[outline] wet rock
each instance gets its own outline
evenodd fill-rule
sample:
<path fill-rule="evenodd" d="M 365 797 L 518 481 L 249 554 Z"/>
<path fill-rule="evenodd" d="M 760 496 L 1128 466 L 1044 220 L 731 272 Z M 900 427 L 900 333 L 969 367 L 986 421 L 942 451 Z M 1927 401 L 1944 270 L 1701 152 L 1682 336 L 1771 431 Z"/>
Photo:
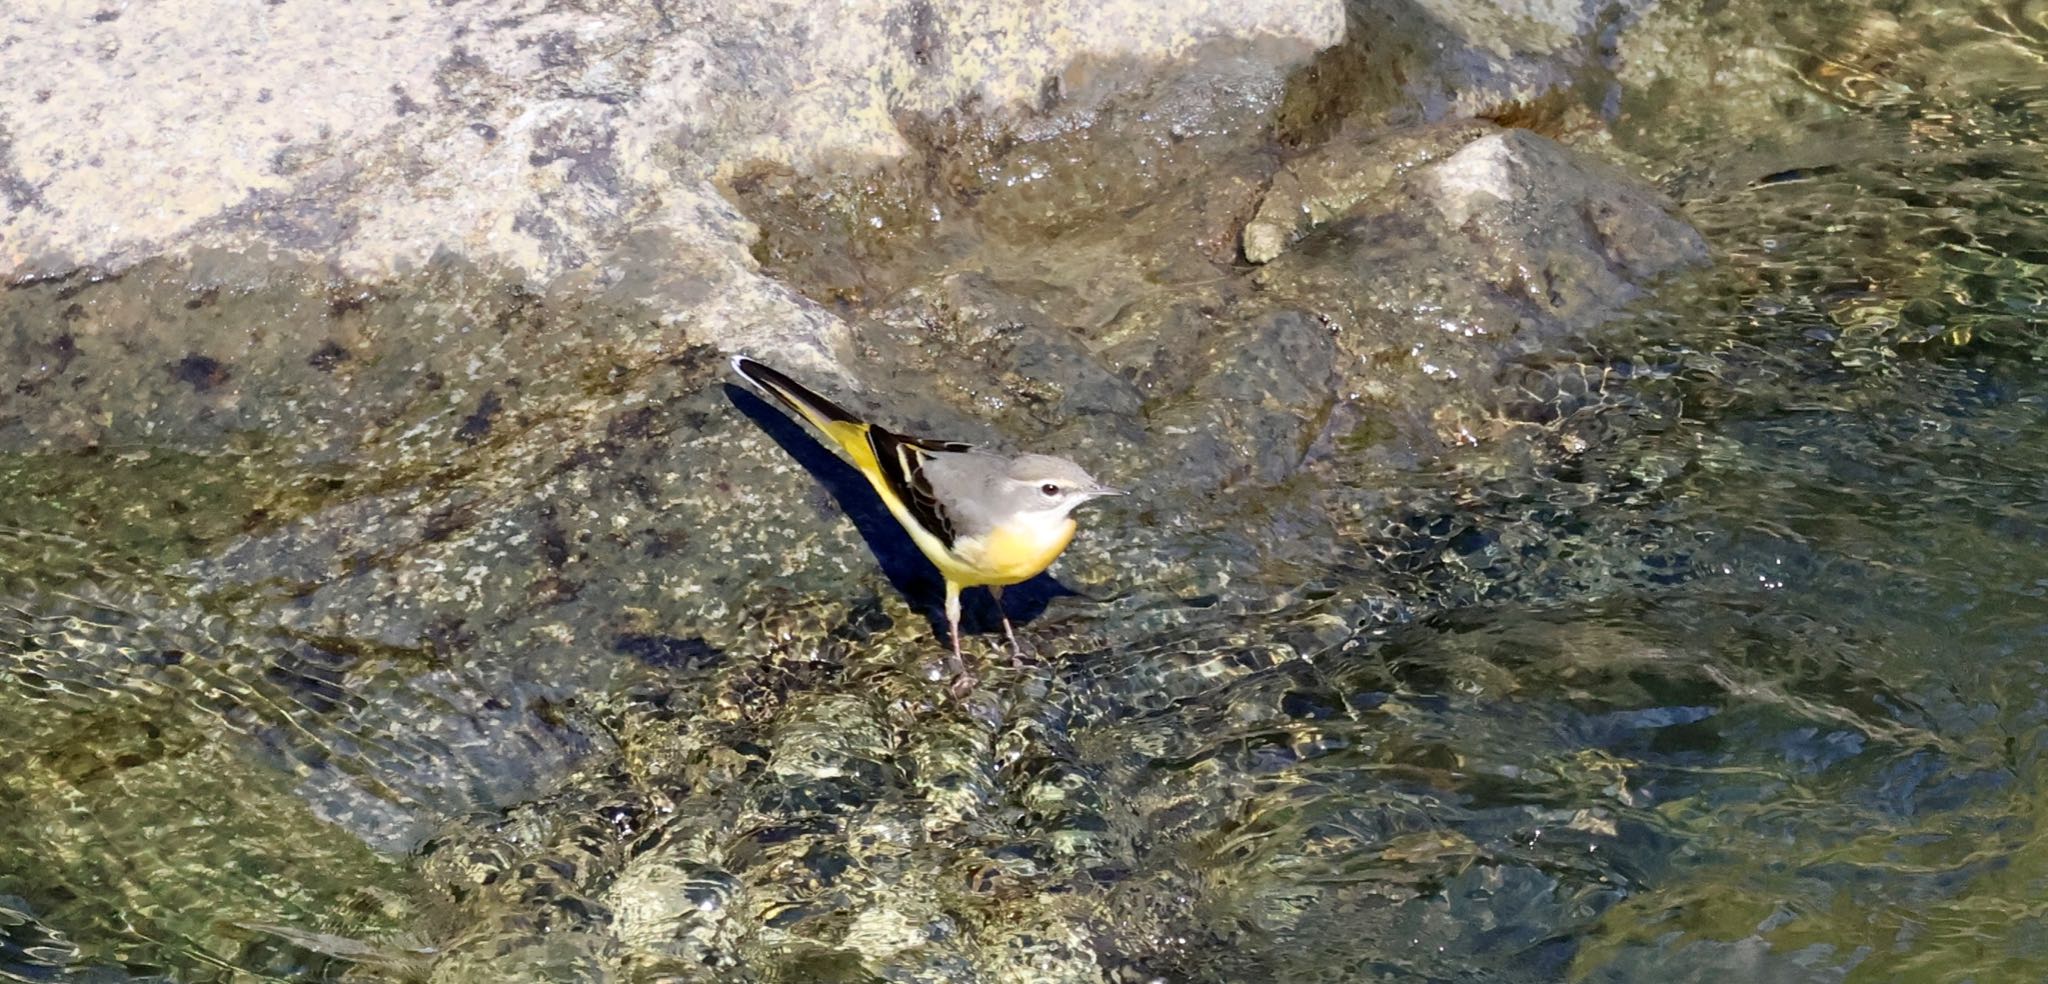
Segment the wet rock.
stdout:
<path fill-rule="evenodd" d="M 1346 5 L 1347 28 L 1345 42 L 1327 49 L 1293 78 L 1286 102 L 1276 117 L 1279 138 L 1295 147 L 1317 147 L 1349 124 L 1377 129 L 1479 117 L 1556 134 L 1572 131 L 1597 133 L 1612 110 L 1615 41 L 1638 19 L 1664 5 L 1634 0 L 1616 3 L 1580 0 L 1552 3 L 1470 3 L 1459 0 L 1354 0 Z"/>
<path fill-rule="evenodd" d="M 1435 213 L 1422 219 L 1480 248 L 1477 264 L 1501 270 L 1517 264 L 1573 262 L 1570 268 L 1545 275 L 1554 283 L 1568 280 L 1574 297 L 1547 295 L 1535 283 L 1495 283 L 1557 312 L 1556 318 L 1584 324 L 1634 297 L 1640 283 L 1705 258 L 1705 243 L 1663 195 L 1606 164 L 1583 156 L 1529 131 L 1467 123 L 1393 133 L 1353 146 L 1328 145 L 1279 177 L 1246 232 L 1247 258 L 1263 263 L 1278 257 L 1290 243 L 1344 216 L 1360 221 L 1399 221 L 1383 217 L 1420 199 Z M 1507 243 L 1508 235 L 1527 235 L 1525 242 Z"/>
<path fill-rule="evenodd" d="M 190 385 L 198 392 L 206 392 L 227 382 L 230 376 L 229 369 L 217 360 L 207 356 L 194 353 L 186 356 L 171 367 L 171 372 L 177 379 Z"/>
<path fill-rule="evenodd" d="M 1048 426 L 1082 417 L 1105 422 L 1136 417 L 1142 401 L 1140 394 L 1101 363 L 1071 328 L 1058 323 L 1046 306 L 1053 286 L 999 281 L 985 271 L 949 273 L 929 288 L 911 288 L 871 323 L 857 327 L 860 340 L 900 364 L 891 378 L 907 381 L 922 376 L 936 377 L 939 389 L 972 406 L 989 408 L 1015 424 L 1029 419 Z M 967 418 L 957 423 L 924 425 L 980 429 L 986 422 Z M 918 411 L 915 402 L 887 408 L 897 413 Z M 941 407 L 932 414 L 957 415 Z"/>
<path fill-rule="evenodd" d="M 1396 180 L 1410 171 L 1457 152 L 1471 141 L 1495 131 L 1485 122 L 1471 121 L 1444 126 L 1402 129 L 1356 135 L 1355 142 L 1340 140 L 1289 164 L 1275 175 L 1251 222 L 1244 228 L 1242 246 L 1244 258 L 1257 265 L 1272 261 L 1308 231 L 1329 222 L 1372 198 L 1389 194 Z"/>
<path fill-rule="evenodd" d="M 1335 398 L 1337 346 L 1329 327 L 1309 312 L 1282 309 L 1213 337 L 1207 350 L 1198 350 L 1195 360 L 1211 369 L 1178 400 L 1149 414 L 1149 424 L 1157 436 L 1149 453 L 1180 465 L 1179 483 L 1188 491 L 1211 489 L 1240 481 L 1272 486 L 1298 471 Z"/>
<path fill-rule="evenodd" d="M 1393 409 L 1395 428 L 1426 444 L 1471 443 L 1490 431 L 1497 371 L 1507 361 L 1559 344 L 1612 316 L 1659 277 L 1705 260 L 1706 243 L 1666 198 L 1613 168 L 1525 130 L 1458 127 L 1437 131 L 1446 142 L 1469 136 L 1454 150 L 1440 144 L 1429 160 L 1318 228 L 1308 221 L 1292 188 L 1277 207 L 1307 238 L 1260 269 L 1255 279 L 1270 294 L 1316 311 L 1333 323 L 1341 349 L 1361 367 L 1350 383 L 1366 402 Z M 1367 146 L 1365 171 L 1383 168 L 1382 147 Z M 1285 238 L 1276 222 L 1267 243 Z"/>

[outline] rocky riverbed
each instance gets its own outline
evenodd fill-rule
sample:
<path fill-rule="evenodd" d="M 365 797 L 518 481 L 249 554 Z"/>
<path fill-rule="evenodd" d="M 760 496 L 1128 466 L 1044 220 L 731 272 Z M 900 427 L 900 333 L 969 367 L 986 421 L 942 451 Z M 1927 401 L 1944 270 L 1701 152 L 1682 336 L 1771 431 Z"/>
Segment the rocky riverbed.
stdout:
<path fill-rule="evenodd" d="M 209 0 L 176 6 L 32 4 L 0 18 L 0 458 L 0 976 L 34 980 L 1152 981 L 1371 980 L 1893 979 L 1938 964 L 1986 975 L 2048 969 L 2021 900 L 2038 877 L 2038 666 L 2043 400 L 2039 137 L 2048 24 L 2035 6 L 1484 3 L 1455 0 L 1145 4 L 559 5 L 401 0 L 347 7 Z M 726 371 L 747 352 L 904 431 L 1070 456 L 1134 496 L 1095 507 L 1051 575 L 1009 593 L 1034 659 L 1012 668 L 985 598 L 968 607 L 982 684 L 957 700 L 940 674 L 939 582 L 855 473 Z"/>

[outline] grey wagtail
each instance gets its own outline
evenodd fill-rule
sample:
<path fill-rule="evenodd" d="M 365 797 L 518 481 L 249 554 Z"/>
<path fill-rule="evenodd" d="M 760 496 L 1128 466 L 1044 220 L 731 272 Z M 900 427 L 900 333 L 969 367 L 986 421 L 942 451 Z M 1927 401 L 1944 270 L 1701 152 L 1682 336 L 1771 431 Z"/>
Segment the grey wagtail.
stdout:
<path fill-rule="evenodd" d="M 960 637 L 960 593 L 965 587 L 988 587 L 1014 654 L 1022 653 L 1002 603 L 1002 588 L 1030 579 L 1045 570 L 1069 543 L 1078 528 L 1072 510 L 1091 499 L 1127 494 L 1097 482 L 1079 465 L 1063 457 L 1035 454 L 1005 457 L 960 443 L 904 436 L 867 422 L 766 365 L 745 357 L 732 359 L 734 370 L 810 423 L 840 447 L 853 465 L 866 477 L 888 509 L 944 578 L 953 657 L 964 668 Z"/>

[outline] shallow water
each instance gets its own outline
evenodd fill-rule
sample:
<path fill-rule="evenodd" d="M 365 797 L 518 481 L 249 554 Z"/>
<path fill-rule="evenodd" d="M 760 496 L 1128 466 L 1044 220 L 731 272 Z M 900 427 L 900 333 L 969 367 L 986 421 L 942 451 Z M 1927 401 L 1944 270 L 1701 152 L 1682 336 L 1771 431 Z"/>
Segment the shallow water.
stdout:
<path fill-rule="evenodd" d="M 486 465 L 417 473 L 403 462 L 350 469 L 268 447 L 149 448 L 0 459 L 0 979 L 69 979 L 508 979 L 505 960 L 537 979 L 596 979 L 633 898 L 684 898 L 705 916 L 633 979 L 946 979 L 967 972 L 902 940 L 1012 968 L 1082 964 L 1175 980 L 2009 981 L 2048 978 L 2048 334 L 2047 15 L 2037 3 L 1872 16 L 1832 8 L 1785 21 L 1789 68 L 1835 112 L 1807 143 L 1731 148 L 1641 92 L 1628 112 L 1677 120 L 1620 142 L 1656 162 L 1716 256 L 1585 341 L 1511 363 L 1499 382 L 1519 389 L 1489 440 L 1408 466 L 1368 449 L 1333 449 L 1307 497 L 1336 522 L 1313 551 L 1277 552 L 1255 587 L 1192 600 L 1136 588 L 1101 606 L 1059 598 L 1047 610 L 1072 652 L 1047 671 L 990 671 L 997 703 L 933 711 L 890 646 L 930 642 L 882 598 L 818 630 L 799 603 L 775 638 L 829 641 L 736 655 L 625 625 L 613 646 L 642 664 L 630 673 L 500 659 L 516 624 L 428 626 L 421 646 L 294 620 L 314 573 L 236 580 L 250 542 L 312 550 L 277 533 L 292 519 L 379 495 L 418 496 L 426 525 L 474 500 L 526 494 Z M 618 887 L 667 854 L 682 874 L 639 895 Z M 582 540 L 541 530 L 535 550 L 574 553 Z M 1261 532 L 1285 541 L 1297 519 L 1282 503 Z M 882 969 L 851 952 L 898 954 Z"/>

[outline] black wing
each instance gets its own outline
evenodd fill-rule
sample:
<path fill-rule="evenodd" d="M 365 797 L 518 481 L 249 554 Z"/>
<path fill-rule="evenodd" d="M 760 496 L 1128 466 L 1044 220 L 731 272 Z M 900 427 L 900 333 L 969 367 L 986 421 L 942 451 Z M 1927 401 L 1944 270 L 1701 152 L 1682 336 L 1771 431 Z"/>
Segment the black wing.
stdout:
<path fill-rule="evenodd" d="M 972 450 L 972 446 L 960 443 L 909 437 L 892 433 L 880 427 L 870 426 L 868 437 L 889 487 L 905 504 L 915 519 L 949 549 L 953 547 L 957 534 L 951 518 L 936 497 L 924 470 L 924 461 L 933 452 L 964 452 Z"/>

